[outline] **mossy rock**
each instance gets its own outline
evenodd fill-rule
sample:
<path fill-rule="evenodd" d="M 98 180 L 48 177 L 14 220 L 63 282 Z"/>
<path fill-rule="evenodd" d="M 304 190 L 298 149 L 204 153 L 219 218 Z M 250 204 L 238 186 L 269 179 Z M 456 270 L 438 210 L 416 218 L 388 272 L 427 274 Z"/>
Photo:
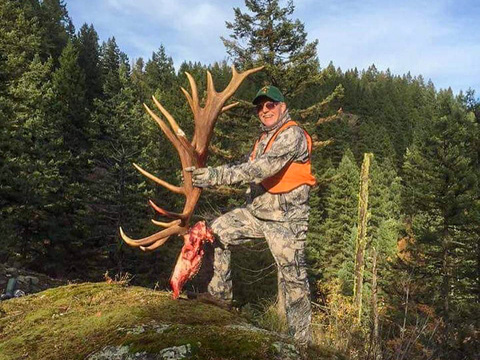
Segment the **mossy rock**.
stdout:
<path fill-rule="evenodd" d="M 169 293 L 138 287 L 129 287 L 116 283 L 86 283 L 63 286 L 20 298 L 0 302 L 0 359 L 172 359 L 298 359 L 300 355 L 290 339 L 283 335 L 254 327 L 238 314 L 212 305 L 186 299 L 172 300 Z M 323 353 L 310 348 L 308 358 L 334 358 L 331 353 Z"/>

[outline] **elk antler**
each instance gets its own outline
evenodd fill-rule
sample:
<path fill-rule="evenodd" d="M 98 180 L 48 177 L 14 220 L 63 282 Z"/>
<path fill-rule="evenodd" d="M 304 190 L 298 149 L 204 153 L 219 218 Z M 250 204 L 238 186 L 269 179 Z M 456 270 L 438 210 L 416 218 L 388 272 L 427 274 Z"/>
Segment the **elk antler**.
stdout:
<path fill-rule="evenodd" d="M 197 89 L 194 79 L 190 74 L 186 73 L 191 89 L 191 95 L 184 88 L 180 88 L 185 95 L 193 113 L 195 126 L 193 138 L 191 143 L 170 113 L 152 96 L 154 103 L 169 123 L 170 127 L 145 104 L 144 106 L 149 114 L 157 123 L 178 152 L 181 161 L 184 183 L 180 186 L 176 186 L 158 178 L 144 170 L 134 163 L 135 168 L 148 178 L 160 185 L 175 193 L 185 195 L 186 201 L 182 213 L 175 213 L 164 210 L 150 200 L 150 205 L 161 215 L 174 220 L 165 223 L 152 220 L 155 224 L 165 229 L 145 238 L 136 240 L 129 238 L 120 227 L 121 238 L 130 246 L 139 247 L 145 251 L 153 250 L 164 244 L 170 236 L 175 234 L 182 235 L 186 233 L 190 219 L 201 193 L 201 189 L 193 186 L 191 173 L 184 170 L 189 167 L 204 167 L 208 156 L 208 146 L 213 133 L 213 129 L 219 114 L 237 105 L 237 103 L 224 106 L 226 102 L 234 93 L 245 79 L 251 74 L 260 71 L 263 67 L 256 68 L 240 73 L 232 66 L 232 79 L 226 88 L 218 94 L 215 90 L 211 74 L 207 70 L 207 92 L 205 106 L 201 108 Z"/>

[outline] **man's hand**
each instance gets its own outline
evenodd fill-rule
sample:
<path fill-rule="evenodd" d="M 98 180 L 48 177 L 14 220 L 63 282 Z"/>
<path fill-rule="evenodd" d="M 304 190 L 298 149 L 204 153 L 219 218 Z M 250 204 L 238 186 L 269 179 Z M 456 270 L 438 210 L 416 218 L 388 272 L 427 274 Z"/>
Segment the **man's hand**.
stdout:
<path fill-rule="evenodd" d="M 212 186 L 217 184 L 218 176 L 217 170 L 211 167 L 203 168 L 188 167 L 184 170 L 192 173 L 192 179 L 193 185 L 200 188 L 204 188 Z"/>

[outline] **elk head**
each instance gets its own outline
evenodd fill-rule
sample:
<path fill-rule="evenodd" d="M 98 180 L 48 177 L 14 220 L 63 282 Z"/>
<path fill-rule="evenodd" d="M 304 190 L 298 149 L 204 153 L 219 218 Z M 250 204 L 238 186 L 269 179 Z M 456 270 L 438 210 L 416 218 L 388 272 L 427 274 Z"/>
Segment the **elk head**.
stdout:
<path fill-rule="evenodd" d="M 260 71 L 263 67 L 254 68 L 239 74 L 232 65 L 232 79 L 226 88 L 220 93 L 216 92 L 211 74 L 207 70 L 207 93 L 204 107 L 200 106 L 196 84 L 192 76 L 186 73 L 191 89 L 191 95 L 184 88 L 180 88 L 186 97 L 192 111 L 194 119 L 194 133 L 191 143 L 188 139 L 171 114 L 153 97 L 154 103 L 169 123 L 170 127 L 145 104 L 144 106 L 149 114 L 154 119 L 178 152 L 181 163 L 184 182 L 181 186 L 176 186 L 158 178 L 134 164 L 135 168 L 148 178 L 171 191 L 185 196 L 185 205 L 182 213 L 176 213 L 164 210 L 150 200 L 150 205 L 162 216 L 172 220 L 168 222 L 151 221 L 164 229 L 150 236 L 136 240 L 129 238 L 120 227 L 121 238 L 130 246 L 139 247 L 145 251 L 153 250 L 163 245 L 171 235 L 183 235 L 188 231 L 189 222 L 199 198 L 202 190 L 192 185 L 192 174 L 184 169 L 194 166 L 199 167 L 204 167 L 207 159 L 209 142 L 213 134 L 214 126 L 219 115 L 238 104 L 236 103 L 224 106 L 226 102 L 234 93 L 245 79 L 251 74 Z"/>

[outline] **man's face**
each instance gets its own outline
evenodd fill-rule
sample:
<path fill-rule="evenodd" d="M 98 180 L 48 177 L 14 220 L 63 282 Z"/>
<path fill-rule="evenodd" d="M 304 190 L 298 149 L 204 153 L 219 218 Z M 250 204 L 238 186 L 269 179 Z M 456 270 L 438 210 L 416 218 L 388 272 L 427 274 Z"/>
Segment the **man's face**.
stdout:
<path fill-rule="evenodd" d="M 275 124 L 279 119 L 281 115 L 285 112 L 286 108 L 286 104 L 283 102 L 276 102 L 268 98 L 262 98 L 256 106 L 258 116 L 260 120 L 264 126 L 269 127 Z"/>

